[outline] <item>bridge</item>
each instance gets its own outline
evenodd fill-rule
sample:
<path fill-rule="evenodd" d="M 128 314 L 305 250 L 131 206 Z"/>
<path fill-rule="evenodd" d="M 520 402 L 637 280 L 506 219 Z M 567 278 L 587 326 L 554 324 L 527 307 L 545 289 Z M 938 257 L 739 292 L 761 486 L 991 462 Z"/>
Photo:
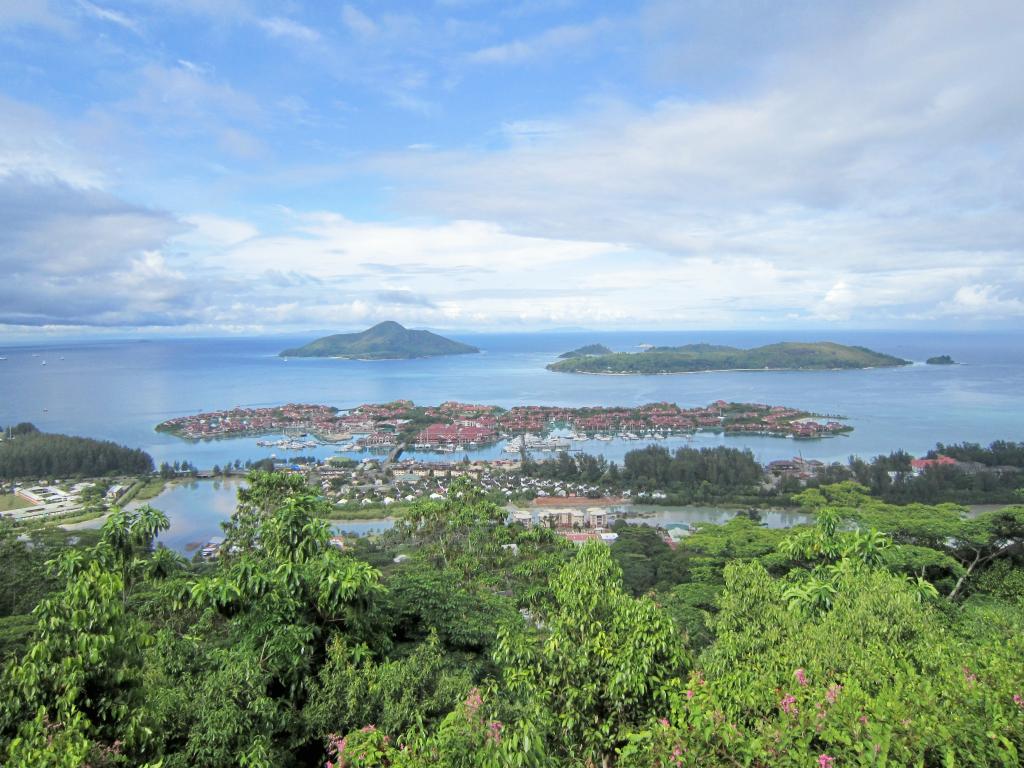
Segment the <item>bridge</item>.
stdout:
<path fill-rule="evenodd" d="M 398 459 L 398 458 L 407 446 L 405 442 L 401 442 L 389 453 L 383 464 L 383 468 L 387 468 L 392 463 Z"/>

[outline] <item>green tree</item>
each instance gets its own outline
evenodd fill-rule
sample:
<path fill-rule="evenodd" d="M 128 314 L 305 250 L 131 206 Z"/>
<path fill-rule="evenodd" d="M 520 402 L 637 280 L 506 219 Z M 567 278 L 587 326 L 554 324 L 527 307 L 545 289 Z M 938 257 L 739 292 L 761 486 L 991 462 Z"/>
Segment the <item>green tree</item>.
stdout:
<path fill-rule="evenodd" d="M 494 658 L 502 665 L 504 682 L 511 695 L 532 715 L 532 727 L 545 734 L 550 750 L 583 764 L 609 765 L 631 729 L 666 711 L 688 665 L 688 656 L 670 619 L 649 599 L 631 597 L 622 590 L 621 573 L 604 544 L 592 543 L 585 546 L 553 579 L 554 604 L 541 618 L 541 628 L 505 627 Z"/>

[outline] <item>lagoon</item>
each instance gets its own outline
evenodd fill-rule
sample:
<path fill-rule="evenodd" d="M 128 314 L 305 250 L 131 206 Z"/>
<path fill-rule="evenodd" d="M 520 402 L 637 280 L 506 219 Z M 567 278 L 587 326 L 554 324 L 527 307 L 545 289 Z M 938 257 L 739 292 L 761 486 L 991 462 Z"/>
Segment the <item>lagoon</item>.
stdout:
<path fill-rule="evenodd" d="M 213 537 L 223 534 L 219 524 L 229 519 L 237 502 L 237 491 L 244 481 L 237 479 L 175 481 L 156 497 L 145 502 L 130 502 L 129 509 L 148 504 L 167 513 L 171 527 L 158 537 L 158 542 L 189 558 Z M 648 505 L 622 505 L 609 509 L 630 523 L 667 527 L 694 525 L 700 523 L 724 524 L 742 511 L 732 508 L 705 506 L 671 507 Z M 369 520 L 349 520 L 332 522 L 332 528 L 337 532 L 362 536 L 382 532 L 394 526 L 393 518 Z M 759 522 L 769 528 L 785 528 L 813 522 L 812 516 L 800 512 L 770 509 L 758 511 Z M 102 521 L 93 521 L 80 527 L 98 527 Z"/>

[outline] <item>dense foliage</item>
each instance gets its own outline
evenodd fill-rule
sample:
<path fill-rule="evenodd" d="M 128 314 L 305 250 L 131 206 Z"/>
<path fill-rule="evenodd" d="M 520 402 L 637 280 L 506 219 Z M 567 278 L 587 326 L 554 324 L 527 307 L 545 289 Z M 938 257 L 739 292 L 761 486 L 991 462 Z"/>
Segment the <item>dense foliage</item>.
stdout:
<path fill-rule="evenodd" d="M 525 476 L 542 479 L 596 484 L 609 493 L 661 491 L 665 495 L 653 500 L 667 505 L 719 501 L 750 503 L 767 500 L 780 504 L 792 504 L 792 497 L 804 488 L 853 480 L 867 487 L 874 496 L 896 503 L 955 501 L 959 503 L 988 503 L 1013 502 L 1024 498 L 1024 443 L 997 441 L 986 447 L 972 443 L 939 445 L 927 454 L 930 459 L 942 455 L 955 459 L 959 464 L 930 466 L 919 473 L 912 471 L 912 456 L 902 450 L 866 461 L 853 455 L 846 464 L 836 463 L 817 467 L 813 476 L 804 479 L 785 475 L 777 485 L 771 484 L 764 467 L 754 460 L 751 452 L 722 447 L 696 449 L 684 447 L 671 452 L 659 445 L 627 451 L 622 465 L 586 453 L 560 454 L 557 458 L 536 463 L 526 458 L 521 471 Z"/>
<path fill-rule="evenodd" d="M 591 355 L 604 355 L 613 354 L 613 350 L 602 344 L 596 343 L 583 346 L 559 355 L 559 359 L 566 359 Z"/>
<path fill-rule="evenodd" d="M 847 467 L 836 467 L 830 474 L 830 481 L 853 479 L 869 488 L 872 494 L 890 501 L 902 503 L 917 502 L 933 503 L 952 500 L 961 503 L 1007 502 L 1020 499 L 1024 485 L 1024 443 L 997 441 L 986 447 L 972 443 L 945 445 L 941 443 L 927 455 L 933 459 L 941 455 L 957 460 L 957 465 L 933 465 L 918 473 L 912 471 L 910 455 L 901 451 L 867 461 L 852 456 Z"/>
<path fill-rule="evenodd" d="M 986 447 L 976 443 L 967 442 L 947 445 L 939 443 L 934 451 L 929 452 L 929 457 L 933 458 L 941 454 L 964 462 L 976 462 L 985 466 L 992 467 L 1002 466 L 1024 469 L 1024 442 L 1004 441 L 1000 440 L 992 443 Z"/>
<path fill-rule="evenodd" d="M 640 493 L 658 490 L 665 494 L 662 500 L 667 503 L 687 503 L 758 494 L 764 471 L 750 451 L 721 447 L 697 449 L 682 447 L 671 452 L 662 446 L 646 446 L 626 453 L 622 466 L 609 462 L 601 456 L 561 453 L 556 459 L 540 462 L 524 461 L 521 471 L 525 476 L 546 479 L 601 484 L 614 493 L 628 489 Z"/>
<path fill-rule="evenodd" d="M 547 365 L 550 370 L 565 372 L 652 374 L 723 370 L 793 369 L 804 370 L 843 369 L 908 365 L 909 361 L 858 346 L 848 346 L 830 342 L 799 343 L 784 342 L 746 350 L 722 345 L 696 344 L 674 347 L 658 347 L 642 352 L 575 356 Z"/>
<path fill-rule="evenodd" d="M 141 449 L 133 449 L 110 442 L 59 434 L 43 433 L 30 424 L 21 424 L 12 429 L 13 437 L 0 441 L 0 477 L 8 479 L 51 477 L 98 477 L 110 474 L 141 474 L 153 471 L 153 459 Z"/>
<path fill-rule="evenodd" d="M 115 511 L 95 544 L 61 551 L 31 599 L 4 603 L 22 615 L 34 601 L 33 629 L 0 673 L 0 761 L 15 766 L 297 766 L 438 768 L 472 766 L 659 767 L 1018 766 L 1024 745 L 1024 506 L 971 516 L 955 505 L 897 507 L 879 500 L 853 482 L 804 491 L 798 500 L 818 523 L 787 531 L 769 531 L 743 515 L 723 526 L 704 526 L 672 550 L 649 528 L 619 525 L 614 546 L 592 543 L 577 549 L 550 531 L 504 524 L 505 512 L 464 481 L 453 484 L 448 499 L 415 503 L 395 530 L 375 540 L 354 540 L 343 552 L 331 546 L 319 499 L 292 475 L 253 473 L 215 561 L 189 564 L 152 542 L 168 521 L 157 510 Z M 10 578 L 40 573 L 41 563 L 6 537 Z"/>

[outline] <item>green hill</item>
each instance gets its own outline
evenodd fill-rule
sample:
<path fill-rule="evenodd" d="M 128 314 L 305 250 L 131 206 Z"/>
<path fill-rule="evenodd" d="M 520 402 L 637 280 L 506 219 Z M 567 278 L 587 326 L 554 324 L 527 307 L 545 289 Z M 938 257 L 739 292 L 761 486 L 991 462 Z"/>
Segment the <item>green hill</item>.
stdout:
<path fill-rule="evenodd" d="M 586 356 L 599 355 L 606 355 L 613 354 L 612 350 L 604 345 L 600 344 L 590 344 L 568 352 L 559 355 L 559 359 L 567 359 Z"/>
<path fill-rule="evenodd" d="M 908 365 L 909 361 L 858 346 L 847 346 L 830 342 L 799 343 L 784 342 L 746 350 L 728 346 L 699 344 L 676 347 L 656 347 L 640 353 L 616 353 L 592 356 L 575 357 L 550 364 L 547 369 L 560 372 L 619 374 L 653 374 L 729 370 L 806 370 L 857 369 L 873 367 L 890 367 Z"/>
<path fill-rule="evenodd" d="M 926 360 L 926 364 L 931 365 L 956 365 L 955 361 L 948 355 L 932 356 Z"/>
<path fill-rule="evenodd" d="M 371 359 L 405 359 L 474 353 L 480 352 L 478 348 L 442 337 L 428 331 L 407 329 L 394 321 L 385 321 L 359 333 L 337 334 L 323 337 L 298 348 L 286 349 L 280 353 L 280 357 L 329 357 Z"/>

